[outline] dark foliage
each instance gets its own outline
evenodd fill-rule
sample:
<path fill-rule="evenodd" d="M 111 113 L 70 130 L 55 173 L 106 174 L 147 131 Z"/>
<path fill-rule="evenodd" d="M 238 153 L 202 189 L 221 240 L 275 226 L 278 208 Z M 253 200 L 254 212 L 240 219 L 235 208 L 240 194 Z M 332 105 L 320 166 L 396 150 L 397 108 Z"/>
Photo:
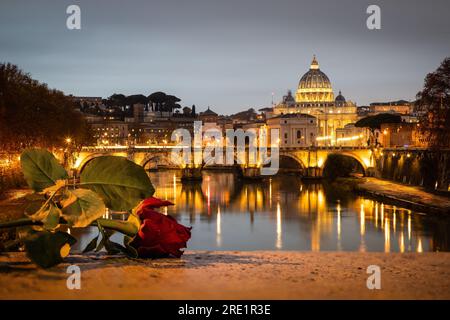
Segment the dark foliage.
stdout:
<path fill-rule="evenodd" d="M 71 137 L 74 146 L 78 146 L 89 142 L 90 136 L 88 126 L 81 113 L 76 111 L 72 99 L 66 96 L 61 92 L 53 89 L 49 89 L 46 84 L 40 83 L 11 63 L 0 63 L 0 146 L 3 151 L 14 152 L 31 146 L 52 147 L 63 146 L 67 137 Z"/>
<path fill-rule="evenodd" d="M 429 147 L 450 147 L 450 58 L 445 58 L 437 70 L 427 75 L 424 82 L 424 89 L 417 94 L 417 109 L 423 113 L 420 123 L 421 131 L 425 136 L 429 142 Z"/>

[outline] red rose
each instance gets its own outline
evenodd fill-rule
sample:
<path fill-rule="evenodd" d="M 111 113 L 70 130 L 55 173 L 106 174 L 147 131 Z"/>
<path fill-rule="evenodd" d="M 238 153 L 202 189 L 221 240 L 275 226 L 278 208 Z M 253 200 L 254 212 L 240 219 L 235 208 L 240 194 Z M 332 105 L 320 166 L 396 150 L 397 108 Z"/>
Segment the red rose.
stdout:
<path fill-rule="evenodd" d="M 141 202 L 137 208 L 136 210 L 139 211 L 143 208 L 158 208 L 164 206 L 175 205 L 171 202 L 166 200 L 162 200 L 154 197 L 149 197 Z"/>
<path fill-rule="evenodd" d="M 143 201 L 136 211 L 142 223 L 137 235 L 133 240 L 131 244 L 138 252 L 140 258 L 158 258 L 172 256 L 180 258 L 183 253 L 180 249 L 187 247 L 187 242 L 191 236 L 190 228 L 184 226 L 178 223 L 173 217 L 164 215 L 154 210 L 152 208 L 173 204 L 170 202 L 151 197 Z"/>

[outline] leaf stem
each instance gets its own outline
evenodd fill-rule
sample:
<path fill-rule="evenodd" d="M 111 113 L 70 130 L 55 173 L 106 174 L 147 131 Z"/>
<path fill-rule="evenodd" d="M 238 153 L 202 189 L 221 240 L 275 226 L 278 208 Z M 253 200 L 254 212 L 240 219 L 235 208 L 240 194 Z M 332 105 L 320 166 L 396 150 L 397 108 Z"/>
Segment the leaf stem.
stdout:
<path fill-rule="evenodd" d="M 117 220 L 106 219 L 100 218 L 93 222 L 90 226 L 97 226 L 97 222 L 101 224 L 102 227 L 123 233 L 124 234 L 133 237 L 135 236 L 138 230 L 137 230 L 136 226 L 131 223 L 123 221 Z M 42 222 L 38 221 L 34 221 L 29 218 L 21 218 L 21 219 L 0 223 L 0 228 L 10 228 L 23 226 L 36 225 L 42 225 Z"/>
<path fill-rule="evenodd" d="M 31 225 L 37 225 L 42 224 L 41 222 L 37 221 L 33 221 L 32 219 L 28 218 L 21 218 L 21 219 L 0 223 L 0 228 L 8 228 L 24 226 Z"/>
<path fill-rule="evenodd" d="M 94 221 L 91 225 L 96 227 L 97 223 L 101 225 L 104 228 L 110 229 L 116 231 L 118 231 L 129 236 L 134 237 L 138 231 L 135 225 L 131 223 L 123 221 L 110 219 L 98 218 L 95 223 Z"/>

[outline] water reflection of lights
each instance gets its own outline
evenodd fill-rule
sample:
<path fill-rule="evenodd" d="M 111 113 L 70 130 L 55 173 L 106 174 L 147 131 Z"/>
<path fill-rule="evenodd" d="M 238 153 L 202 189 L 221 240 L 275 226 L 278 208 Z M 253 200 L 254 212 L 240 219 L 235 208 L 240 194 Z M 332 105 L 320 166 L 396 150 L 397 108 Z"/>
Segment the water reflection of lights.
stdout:
<path fill-rule="evenodd" d="M 375 206 L 375 228 L 378 228 L 378 203 L 376 203 Z"/>
<path fill-rule="evenodd" d="M 365 231 L 365 214 L 364 203 L 361 203 L 360 210 L 360 237 L 361 239 L 359 251 L 364 252 L 366 251 L 365 238 L 364 239 Z"/>
<path fill-rule="evenodd" d="M 211 212 L 210 209 L 211 211 L 210 204 L 211 197 L 210 184 L 210 180 L 208 176 L 207 178 L 207 193 L 206 191 L 207 201 L 208 214 L 209 216 Z"/>
<path fill-rule="evenodd" d="M 404 239 L 404 235 L 403 230 L 400 235 L 399 244 L 399 248 L 401 253 L 403 253 L 405 250 Z"/>
<path fill-rule="evenodd" d="M 421 250 L 427 251 L 436 246 L 430 245 L 428 236 L 422 237 L 420 247 L 417 234 L 413 228 L 421 226 L 421 219 L 408 210 L 361 198 L 342 199 L 334 204 L 335 216 L 329 204 L 336 201 L 321 185 L 303 185 L 290 176 L 282 179 L 273 176 L 265 182 L 237 185 L 232 174 L 205 174 L 203 182 L 198 185 L 180 184 L 179 175 L 172 172 L 150 174 L 155 184 L 157 197 L 163 198 L 166 192 L 170 200 L 174 199 L 177 207 L 169 207 L 168 212 L 178 218 L 189 219 L 190 223 L 210 223 L 213 228 L 208 230 L 216 240 L 209 245 L 225 248 L 221 223 L 223 214 L 226 219 L 231 212 L 236 221 L 250 220 L 250 227 L 254 223 L 259 229 L 263 222 L 273 236 L 272 248 L 290 250 L 297 248 L 316 251 L 323 250 L 360 250 L 373 251 L 379 250 L 389 252 L 397 251 L 402 252 Z M 294 232 L 295 228 L 289 228 L 297 222 L 305 230 L 300 234 Z M 272 212 L 272 219 L 264 221 L 264 215 Z M 283 219 L 288 219 L 290 227 L 282 226 Z M 199 217 L 216 214 L 217 221 L 210 217 Z M 294 241 L 301 241 L 300 247 L 295 247 Z M 166 208 L 161 208 L 161 213 L 167 213 Z M 255 241 L 259 241 L 259 235 L 255 235 Z M 236 235 L 238 239 L 245 236 Z M 270 204 L 271 210 L 266 209 Z M 236 213 L 241 214 L 241 219 Z"/>
<path fill-rule="evenodd" d="M 173 200 L 175 203 L 177 196 L 177 183 L 176 183 L 177 181 L 175 173 L 173 176 Z"/>
<path fill-rule="evenodd" d="M 408 239 L 410 242 L 411 238 L 411 215 L 409 211 L 408 213 Z"/>
<path fill-rule="evenodd" d="M 365 233 L 365 215 L 364 204 L 361 204 L 360 209 L 360 233 L 361 237 L 363 237 Z"/>
<path fill-rule="evenodd" d="M 387 217 L 384 224 L 385 247 L 384 250 L 386 252 L 390 252 L 390 225 L 389 220 Z"/>
<path fill-rule="evenodd" d="M 324 195 L 322 190 L 319 190 L 317 193 L 317 197 L 319 206 L 322 206 L 324 203 Z"/>
<path fill-rule="evenodd" d="M 276 243 L 275 245 L 277 249 L 282 249 L 282 229 L 281 210 L 280 204 L 278 201 L 277 205 L 276 218 Z"/>
<path fill-rule="evenodd" d="M 420 237 L 418 239 L 417 247 L 417 251 L 418 253 L 422 253 L 423 251 L 422 245 L 422 241 Z"/>
<path fill-rule="evenodd" d="M 341 243 L 341 206 L 339 202 L 337 205 L 337 249 L 338 251 L 342 250 Z"/>
<path fill-rule="evenodd" d="M 269 208 L 272 208 L 272 178 L 270 178 L 269 181 Z"/>
<path fill-rule="evenodd" d="M 220 205 L 217 210 L 216 225 L 216 242 L 218 247 L 220 247 L 222 245 L 222 241 L 221 224 L 221 216 Z"/>
<path fill-rule="evenodd" d="M 393 232 L 395 235 L 396 231 L 396 208 L 394 205 L 393 210 Z"/>

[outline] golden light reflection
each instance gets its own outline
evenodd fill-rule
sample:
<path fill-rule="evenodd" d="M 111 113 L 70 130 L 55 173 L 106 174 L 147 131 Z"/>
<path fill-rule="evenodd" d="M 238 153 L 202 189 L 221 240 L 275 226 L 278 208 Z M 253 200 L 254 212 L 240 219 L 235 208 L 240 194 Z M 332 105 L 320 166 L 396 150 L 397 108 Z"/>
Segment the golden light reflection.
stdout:
<path fill-rule="evenodd" d="M 403 230 L 400 235 L 399 242 L 399 248 L 401 253 L 403 253 L 405 250 L 404 239 L 404 235 Z"/>
<path fill-rule="evenodd" d="M 166 207 L 159 209 L 162 214 L 188 215 L 191 224 L 195 221 L 212 224 L 211 232 L 216 231 L 216 246 L 223 246 L 221 219 L 222 215 L 237 214 L 245 215 L 244 219 L 250 217 L 250 221 L 258 223 L 262 216 L 268 213 L 267 206 L 271 206 L 272 224 L 267 227 L 276 233 L 274 241 L 277 249 L 289 249 L 286 239 L 306 237 L 312 242 L 309 249 L 313 251 L 328 250 L 342 250 L 344 235 L 348 241 L 353 241 L 360 251 L 373 250 L 373 242 L 375 238 L 384 242 L 384 251 L 388 252 L 397 251 L 402 252 L 428 249 L 428 237 L 421 239 L 420 246 L 416 234 L 412 235 L 412 215 L 411 211 L 360 198 L 351 199 L 339 202 L 329 195 L 321 184 L 302 184 L 294 177 L 284 177 L 282 182 L 275 176 L 262 183 L 237 184 L 233 175 L 226 173 L 215 175 L 205 174 L 202 182 L 197 184 L 180 183 L 180 173 L 171 171 L 166 173 L 149 173 L 156 187 L 155 197 L 165 198 L 176 203 L 176 207 Z M 287 221 L 299 222 L 306 234 L 294 235 L 286 233 L 282 224 L 283 219 Z M 342 215 L 347 209 L 349 214 L 344 221 Z M 334 212 L 328 205 L 334 201 Z M 420 223 L 420 220 L 415 221 L 415 226 Z M 360 240 L 356 235 L 359 230 Z M 335 239 L 336 244 L 329 241 Z M 399 232 L 395 231 L 398 224 Z M 273 213 L 277 215 L 273 220 Z M 347 230 L 350 225 L 355 226 Z M 216 221 L 213 220 L 216 212 Z M 286 235 L 283 240 L 283 231 Z M 216 230 L 213 229 L 216 222 Z M 275 208 L 272 207 L 274 201 Z"/>
<path fill-rule="evenodd" d="M 417 247 L 417 251 L 418 253 L 422 253 L 423 251 L 422 244 L 422 240 L 420 236 L 418 239 Z"/>
<path fill-rule="evenodd" d="M 396 213 L 397 209 L 396 206 L 393 206 L 393 213 L 392 220 L 393 232 L 395 235 L 396 231 Z"/>
<path fill-rule="evenodd" d="M 270 177 L 269 182 L 269 207 L 272 208 L 272 180 Z"/>
<path fill-rule="evenodd" d="M 173 201 L 176 202 L 177 194 L 177 181 L 175 173 L 173 176 Z"/>
<path fill-rule="evenodd" d="M 207 198 L 207 203 L 208 215 L 212 214 L 211 213 L 211 195 L 210 184 L 210 180 L 208 176 L 207 183 L 207 190 L 206 194 Z"/>
<path fill-rule="evenodd" d="M 276 231 L 277 235 L 276 239 L 276 243 L 275 245 L 277 249 L 282 249 L 282 228 L 281 213 L 281 209 L 279 201 L 277 204 L 276 219 Z"/>
<path fill-rule="evenodd" d="M 385 246 L 384 250 L 386 253 L 390 252 L 390 225 L 389 220 L 387 217 L 384 224 L 384 234 Z"/>
<path fill-rule="evenodd" d="M 359 251 L 364 252 L 366 251 L 366 246 L 364 237 L 365 233 L 365 214 L 364 203 L 361 203 L 360 208 L 360 233 L 361 239 Z"/>
<path fill-rule="evenodd" d="M 221 221 L 221 216 L 220 205 L 217 210 L 216 225 L 216 241 L 218 247 L 219 245 L 219 248 L 222 244 Z"/>
<path fill-rule="evenodd" d="M 317 193 L 317 196 L 319 207 L 323 207 L 324 203 L 324 195 L 323 190 L 319 190 Z"/>
<path fill-rule="evenodd" d="M 337 248 L 338 250 L 342 250 L 341 245 L 341 206 L 339 202 L 337 205 Z"/>
<path fill-rule="evenodd" d="M 375 228 L 378 228 L 378 203 L 376 203 L 375 206 Z"/>
<path fill-rule="evenodd" d="M 365 233 L 365 215 L 364 204 L 361 204 L 360 209 L 360 235 L 363 237 Z"/>
<path fill-rule="evenodd" d="M 411 215 L 409 211 L 408 213 L 408 239 L 410 242 L 411 238 Z"/>

